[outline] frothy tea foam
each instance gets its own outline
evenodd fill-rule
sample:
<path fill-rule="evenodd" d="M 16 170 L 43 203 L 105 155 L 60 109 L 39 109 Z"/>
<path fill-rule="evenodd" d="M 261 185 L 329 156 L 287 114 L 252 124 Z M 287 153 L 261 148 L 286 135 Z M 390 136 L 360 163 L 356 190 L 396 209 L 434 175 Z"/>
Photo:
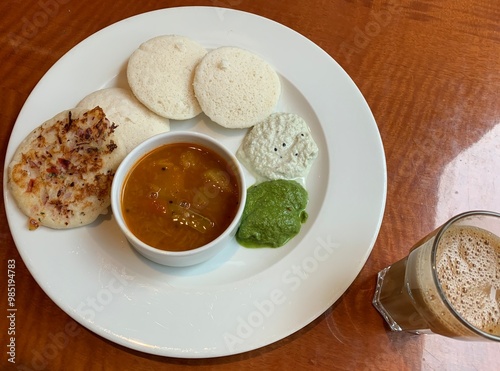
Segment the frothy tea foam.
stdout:
<path fill-rule="evenodd" d="M 485 230 L 468 226 L 454 226 L 447 230 L 442 237 L 437 251 L 436 262 L 437 273 L 444 292 L 450 303 L 459 314 L 469 323 L 485 332 L 496 335 L 500 335 L 500 238 Z"/>

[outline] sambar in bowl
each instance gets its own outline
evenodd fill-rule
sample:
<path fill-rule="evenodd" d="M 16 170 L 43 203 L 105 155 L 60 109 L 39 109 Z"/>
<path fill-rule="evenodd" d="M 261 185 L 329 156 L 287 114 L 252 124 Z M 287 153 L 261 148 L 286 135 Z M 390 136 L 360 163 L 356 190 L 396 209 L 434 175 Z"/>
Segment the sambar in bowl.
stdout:
<path fill-rule="evenodd" d="M 114 177 L 111 193 L 112 210 L 118 224 L 128 240 L 139 253 L 151 260 L 163 265 L 176 266 L 186 266 L 200 263 L 212 257 L 222 250 L 228 241 L 236 232 L 246 202 L 246 187 L 242 168 L 235 156 L 221 144 L 209 136 L 200 133 L 183 131 L 158 134 L 142 143 L 127 155 L 120 165 Z"/>

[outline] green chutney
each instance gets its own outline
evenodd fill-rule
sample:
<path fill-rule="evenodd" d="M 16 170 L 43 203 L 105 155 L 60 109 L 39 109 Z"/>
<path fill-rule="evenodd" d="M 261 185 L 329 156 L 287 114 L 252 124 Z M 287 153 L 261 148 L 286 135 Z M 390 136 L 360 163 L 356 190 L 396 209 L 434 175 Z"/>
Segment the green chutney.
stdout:
<path fill-rule="evenodd" d="M 268 181 L 253 185 L 247 190 L 247 198 L 240 225 L 236 235 L 236 240 L 243 246 L 252 248 L 257 247 L 278 247 L 282 246 L 299 233 L 301 226 L 309 217 L 305 210 L 308 200 L 308 193 L 297 181 L 280 179 Z"/>

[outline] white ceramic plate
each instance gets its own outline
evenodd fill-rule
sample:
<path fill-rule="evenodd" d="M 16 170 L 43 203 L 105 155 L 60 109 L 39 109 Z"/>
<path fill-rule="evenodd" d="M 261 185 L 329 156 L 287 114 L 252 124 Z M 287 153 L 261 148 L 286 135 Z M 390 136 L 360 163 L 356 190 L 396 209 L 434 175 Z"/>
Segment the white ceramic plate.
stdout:
<path fill-rule="evenodd" d="M 204 7 L 185 7 L 155 11 L 126 19 L 102 30 L 77 45 L 52 67 L 35 88 L 23 107 L 13 130 L 7 152 L 7 164 L 21 140 L 34 128 L 60 111 L 73 107 L 88 93 L 107 86 L 126 86 L 125 68 L 128 57 L 142 42 L 161 34 L 178 34 L 190 37 L 208 48 L 229 45 L 239 46 L 260 55 L 275 67 L 282 79 L 283 91 L 278 110 L 297 113 L 306 119 L 321 151 L 306 182 L 310 197 L 308 208 L 310 216 L 299 235 L 284 247 L 277 249 L 246 249 L 234 242 L 213 260 L 192 268 L 168 268 L 153 263 L 138 255 L 125 240 L 111 216 L 101 218 L 90 226 L 63 231 L 41 228 L 32 232 L 27 230 L 25 216 L 21 214 L 7 189 L 4 175 L 5 203 L 10 227 L 21 256 L 36 281 L 57 305 L 82 325 L 113 342 L 144 352 L 166 356 L 191 358 L 223 356 L 256 349 L 284 338 L 305 326 L 324 312 L 342 295 L 358 274 L 369 256 L 381 225 L 386 195 L 386 172 L 383 148 L 376 124 L 368 106 L 354 83 L 335 61 L 315 44 L 289 28 L 259 16 L 227 9 Z M 195 119 L 171 124 L 172 130 L 194 130 L 213 135 L 235 152 L 245 132 L 222 129 L 201 115 Z"/>

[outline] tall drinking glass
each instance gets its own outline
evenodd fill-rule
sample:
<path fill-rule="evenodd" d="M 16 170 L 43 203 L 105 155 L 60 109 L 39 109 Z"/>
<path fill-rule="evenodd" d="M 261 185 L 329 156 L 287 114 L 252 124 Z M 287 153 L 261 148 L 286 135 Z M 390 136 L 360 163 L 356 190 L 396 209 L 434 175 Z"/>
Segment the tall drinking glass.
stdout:
<path fill-rule="evenodd" d="M 384 269 L 378 273 L 377 285 L 373 303 L 393 331 L 405 331 L 419 334 L 432 333 L 464 340 L 487 340 L 500 341 L 500 214 L 487 211 L 472 211 L 456 216 L 414 246 L 407 257 Z"/>

